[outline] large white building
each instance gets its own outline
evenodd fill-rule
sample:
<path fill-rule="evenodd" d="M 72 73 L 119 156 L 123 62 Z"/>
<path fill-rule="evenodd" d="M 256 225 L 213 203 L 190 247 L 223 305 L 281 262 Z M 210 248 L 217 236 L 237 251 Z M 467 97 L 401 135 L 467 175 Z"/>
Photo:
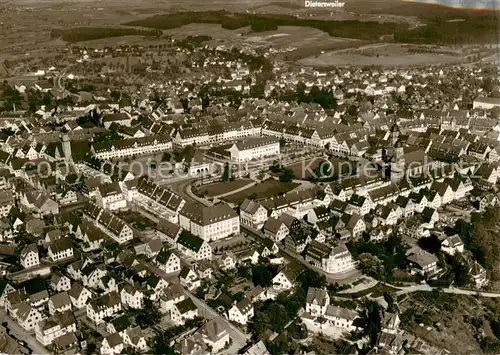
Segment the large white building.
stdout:
<path fill-rule="evenodd" d="M 58 239 L 52 243 L 48 246 L 48 255 L 50 259 L 54 262 L 73 257 L 74 250 L 71 239 L 68 237 L 64 237 L 59 239 Z"/>
<path fill-rule="evenodd" d="M 209 135 L 207 130 L 194 129 L 183 129 L 179 130 L 173 138 L 173 141 L 176 146 L 180 146 L 184 147 L 190 145 L 200 145 L 209 143 Z"/>
<path fill-rule="evenodd" d="M 306 312 L 307 312 L 313 315 L 324 315 L 328 306 L 330 305 L 330 298 L 327 290 L 323 289 L 309 287 L 306 299 Z"/>
<path fill-rule="evenodd" d="M 295 125 L 267 120 L 264 123 L 262 127 L 262 135 L 267 136 L 271 136 L 291 142 L 322 148 L 329 144 L 331 150 L 339 150 L 337 147 L 338 143 L 333 135 L 333 131 L 326 129 L 318 129 L 307 127 L 302 127 L 300 128 Z"/>
<path fill-rule="evenodd" d="M 109 335 L 104 338 L 101 345 L 100 352 L 103 355 L 111 355 L 120 354 L 122 353 L 125 346 L 125 344 L 121 336 L 117 333 L 114 333 Z"/>
<path fill-rule="evenodd" d="M 181 227 L 200 237 L 207 242 L 221 239 L 240 233 L 240 224 L 239 217 L 233 209 L 228 205 L 224 203 L 217 204 L 209 207 L 194 203 L 186 203 L 179 213 L 179 223 Z"/>
<path fill-rule="evenodd" d="M 196 332 L 194 336 L 200 335 L 201 339 L 211 350 L 213 354 L 217 353 L 224 349 L 231 341 L 229 333 L 226 326 L 225 326 L 220 318 L 215 318 L 205 323 L 205 324 Z"/>
<path fill-rule="evenodd" d="M 186 320 L 196 318 L 199 314 L 198 309 L 193 302 L 191 298 L 185 298 L 185 299 L 173 305 L 170 311 L 170 314 L 172 322 L 177 325 L 183 325 Z"/>
<path fill-rule="evenodd" d="M 305 260 L 315 266 L 323 270 L 328 273 L 341 273 L 350 271 L 355 268 L 355 263 L 352 258 L 351 254 L 345 245 L 338 246 L 332 249 L 328 245 L 315 241 L 313 241 L 307 246 Z"/>
<path fill-rule="evenodd" d="M 143 292 L 139 290 L 133 285 L 128 283 L 123 283 L 125 284 L 120 285 L 120 293 L 121 301 L 122 305 L 129 307 L 127 308 L 132 308 L 139 309 L 143 308 L 144 302 L 144 296 Z"/>
<path fill-rule="evenodd" d="M 260 135 L 262 128 L 254 126 L 251 122 L 225 122 L 227 123 L 206 127 L 208 128 L 185 128 L 178 130 L 173 139 L 174 144 L 178 146 L 184 146 L 196 144 L 199 145 L 214 143 L 231 140 L 241 139 L 249 136 Z"/>
<path fill-rule="evenodd" d="M 103 184 L 99 185 L 96 194 L 96 198 L 99 205 L 105 209 L 112 210 L 116 210 L 123 209 L 127 207 L 127 202 L 124 197 L 122 191 L 118 182 L 113 182 L 111 183 Z"/>
<path fill-rule="evenodd" d="M 342 332 L 347 332 L 354 331 L 356 328 L 353 323 L 358 316 L 357 312 L 352 310 L 340 307 L 334 306 L 330 304 L 330 298 L 326 290 L 313 288 L 309 288 L 306 300 L 306 311 L 301 316 L 304 323 L 311 331 L 320 331 L 326 328 L 333 328 Z"/>
<path fill-rule="evenodd" d="M 246 297 L 239 302 L 233 305 L 233 307 L 229 309 L 228 314 L 228 320 L 244 325 L 246 325 L 254 315 L 254 307 L 250 298 Z"/>
<path fill-rule="evenodd" d="M 172 142 L 169 136 L 164 136 L 156 135 L 154 136 L 148 136 L 141 138 L 126 139 L 114 141 L 99 142 L 92 145 L 91 150 L 96 157 L 102 159 L 122 158 L 127 157 L 157 153 L 172 149 Z"/>
<path fill-rule="evenodd" d="M 493 108 L 496 107 L 500 107 L 500 98 L 484 97 L 477 97 L 473 102 L 473 109 L 484 109 L 488 110 Z"/>
<path fill-rule="evenodd" d="M 25 330 L 29 332 L 34 330 L 38 323 L 46 317 L 35 307 L 26 302 L 23 302 L 19 305 L 18 305 L 14 312 L 14 317 L 17 321 L 20 326 Z"/>
<path fill-rule="evenodd" d="M 186 231 L 182 231 L 179 235 L 176 241 L 176 246 L 179 251 L 185 256 L 192 259 L 197 260 L 212 260 L 212 251 L 211 247 L 207 241 L 200 237 Z"/>
<path fill-rule="evenodd" d="M 231 157 L 231 161 L 241 162 L 245 162 L 250 161 L 255 159 L 259 159 L 267 157 L 276 156 L 280 154 L 280 147 L 279 140 L 274 137 L 261 137 L 257 138 L 252 138 L 241 141 L 234 144 L 229 150 Z"/>

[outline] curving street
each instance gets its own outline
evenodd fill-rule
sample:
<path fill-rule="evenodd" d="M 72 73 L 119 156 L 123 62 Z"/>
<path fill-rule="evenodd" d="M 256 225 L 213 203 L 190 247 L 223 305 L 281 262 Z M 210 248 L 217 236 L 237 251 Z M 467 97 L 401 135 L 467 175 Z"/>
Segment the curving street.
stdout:
<path fill-rule="evenodd" d="M 180 196 L 187 201 L 193 202 L 197 202 L 209 207 L 214 205 L 207 200 L 199 197 L 193 194 L 191 190 L 191 186 L 198 178 L 190 178 L 192 179 L 187 179 L 179 182 L 170 184 L 170 188 Z"/>
<path fill-rule="evenodd" d="M 54 89 L 64 92 L 66 92 L 66 90 L 62 83 L 62 79 L 66 73 L 69 69 L 71 67 L 75 64 L 74 63 L 68 65 L 59 72 L 54 81 Z"/>

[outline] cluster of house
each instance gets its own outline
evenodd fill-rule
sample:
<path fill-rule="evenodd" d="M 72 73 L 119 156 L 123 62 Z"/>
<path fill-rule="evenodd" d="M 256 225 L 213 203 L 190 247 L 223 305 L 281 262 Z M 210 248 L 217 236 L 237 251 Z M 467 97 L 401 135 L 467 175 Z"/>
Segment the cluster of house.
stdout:
<path fill-rule="evenodd" d="M 211 263 L 213 253 L 209 243 L 239 233 L 239 217 L 228 205 L 222 204 L 207 208 L 185 202 L 182 198 L 144 179 L 138 180 L 127 197 L 133 194 L 133 199 L 154 199 L 161 202 L 157 205 L 170 210 L 170 215 L 165 213 L 155 229 L 151 240 L 134 248 L 137 254 L 144 254 L 162 271 L 168 274 L 178 274 L 180 286 L 166 281 L 162 278 L 150 273 L 139 258 L 119 255 L 105 247 L 112 241 L 125 248 L 136 235 L 132 227 L 113 212 L 113 206 L 120 201 L 114 195 L 123 195 L 117 182 L 94 185 L 86 177 L 84 184 L 87 188 L 84 193 L 96 198 L 85 203 L 82 216 L 54 213 L 53 225 L 32 211 L 27 217 L 16 208 L 17 201 L 27 198 L 24 194 L 17 198 L 11 190 L 22 177 L 18 176 L 6 181 L 5 189 L 0 191 L 2 218 L 11 217 L 2 230 L 2 239 L 12 242 L 17 229 L 23 229 L 37 240 L 21 249 L 19 258 L 21 266 L 28 272 L 53 267 L 57 264 L 66 265 L 63 272 L 53 272 L 52 283 L 49 289 L 33 294 L 23 288 L 16 289 L 7 282 L 0 291 L 0 296 L 7 313 L 27 331 L 34 331 L 39 342 L 55 351 L 73 347 L 77 342 L 75 334 L 78 319 L 82 314 L 95 324 L 103 324 L 109 317 L 107 332 L 111 335 L 104 337 L 100 349 L 102 354 L 112 354 L 131 349 L 146 351 L 146 341 L 141 329 L 124 322 L 124 313 L 129 308 L 141 309 L 146 299 L 161 301 L 161 308 L 178 325 L 199 314 L 191 299 L 183 294 L 183 287 L 193 290 L 200 286 L 201 280 L 211 276 L 213 266 L 231 268 L 246 260 L 256 263 L 260 254 L 248 253 L 247 260 L 228 253 Z M 206 323 L 191 337 L 176 345 L 186 349 L 200 346 L 216 351 L 229 344 L 229 332 L 215 319 Z M 183 296 L 170 298 L 181 290 Z M 232 311 L 231 320 L 239 317 Z M 136 284 L 137 277 L 143 280 L 140 285 Z M 21 201 L 20 205 L 24 210 L 26 202 Z M 177 223 L 170 222 L 172 215 Z M 47 256 L 43 251 L 46 247 Z"/>
<path fill-rule="evenodd" d="M 244 262 L 255 264 L 260 257 L 273 257 L 281 246 L 314 267 L 331 274 L 350 272 L 356 264 L 343 241 L 368 233 L 371 240 L 379 241 L 398 229 L 417 239 L 439 226 L 439 208 L 470 195 L 475 185 L 490 187 L 498 182 L 500 154 L 500 125 L 487 111 L 500 106 L 496 98 L 476 98 L 472 110 L 463 110 L 456 104 L 435 103 L 440 109 L 397 110 L 396 98 L 411 89 L 417 92 L 406 97 L 414 107 L 431 107 L 424 94 L 429 77 L 439 77 L 444 83 L 455 69 L 431 69 L 428 76 L 417 70 L 343 70 L 334 74 L 305 69 L 297 73 L 287 68 L 273 68 L 275 79 L 266 81 L 264 93 L 269 99 L 244 99 L 238 109 L 230 108 L 225 98 L 215 98 L 205 115 L 195 115 L 203 106 L 194 89 L 173 82 L 154 90 L 175 87 L 172 95 L 159 106 L 142 97 L 112 101 L 81 92 L 79 103 L 68 104 L 67 111 L 43 107 L 38 111 L 39 121 L 18 117 L 1 121 L 0 128 L 16 132 L 3 142 L 0 157 L 0 241 L 13 245 L 15 232 L 21 228 L 37 239 L 23 245 L 19 258 L 21 266 L 31 272 L 50 265 L 64 271 L 53 272 L 48 289 L 15 288 L 9 283 L 0 281 L 0 306 L 28 332 L 34 331 L 41 344 L 60 350 L 76 344 L 77 319 L 84 313 L 96 325 L 106 324 L 106 335 L 99 350 L 105 354 L 148 350 L 142 329 L 131 325 L 126 310 L 143 308 L 146 300 L 158 301 L 161 309 L 177 326 L 202 315 L 197 304 L 183 289 L 194 290 L 217 269 L 229 270 Z M 136 178 L 131 172 L 114 169 L 108 161 L 153 154 L 191 146 L 228 144 L 223 154 L 227 161 L 243 162 L 279 156 L 281 140 L 326 150 L 331 154 L 364 158 L 391 169 L 391 180 L 381 174 L 352 176 L 335 183 L 319 183 L 317 187 L 259 201 L 245 199 L 239 208 L 239 215 L 228 204 L 218 203 L 209 207 L 189 201 L 145 176 Z M 310 329 L 336 328 L 345 331 L 356 330 L 357 311 L 331 305 L 326 290 L 309 289 L 303 320 Z M 228 309 L 226 317 L 233 322 L 246 326 L 255 313 L 253 303 L 272 298 L 293 288 L 303 267 L 290 263 L 280 269 L 269 288 L 256 287 Z M 217 352 L 230 344 L 230 335 L 225 323 L 215 317 L 175 344 L 180 353 Z M 340 104 L 333 113 L 316 104 L 300 104 L 270 101 L 272 92 L 284 90 L 303 81 L 307 93 L 314 87 L 332 89 Z M 240 234 L 240 227 L 263 231 L 264 245 L 216 254 L 212 243 Z M 132 203 L 160 220 L 147 238 L 116 213 Z M 249 93 L 251 85 L 245 79 L 252 75 L 247 66 L 237 61 L 230 64 L 231 80 L 216 79 L 218 87 Z M 398 315 L 385 314 L 378 349 L 399 352 Z M 416 247 L 406 254 L 416 273 L 431 274 L 437 273 L 437 257 Z M 459 237 L 444 238 L 441 249 L 448 254 L 465 253 Z M 485 270 L 476 262 L 470 261 L 470 274 L 479 288 L 488 283 Z M 76 204 L 85 198 L 82 217 L 59 213 L 65 206 Z M 360 103 L 359 112 L 353 113 L 350 97 L 359 93 L 373 97 L 373 101 Z M 193 174 L 210 170 L 210 164 L 201 161 L 186 165 Z M 94 137 L 110 130 L 117 131 L 122 139 L 99 141 Z M 80 124 L 75 120 L 83 115 L 99 117 L 101 128 L 89 122 Z M 495 196 L 477 200 L 479 210 L 498 201 Z M 38 81 L 35 89 L 46 93 L 52 88 L 46 81 Z M 134 239 L 141 239 L 131 252 L 126 249 Z M 474 69 L 465 76 L 482 75 Z M 58 133 L 48 123 L 62 126 Z M 450 165 L 459 163 L 459 169 L 447 169 Z M 220 57 L 215 64 L 224 64 L 227 60 Z M 187 111 L 180 97 L 188 101 Z M 27 87 L 15 86 L 22 93 Z M 340 238 L 341 243 L 329 243 Z"/>
<path fill-rule="evenodd" d="M 331 300 L 328 291 L 324 289 L 313 288 L 309 288 L 306 299 L 305 312 L 300 316 L 309 331 L 316 333 L 321 333 L 335 337 L 339 337 L 360 329 L 360 324 L 358 321 L 360 317 L 357 309 L 351 309 L 331 304 Z M 388 311 L 382 311 L 381 318 L 381 330 L 378 336 L 376 345 L 368 354 L 388 354 L 392 355 L 399 354 L 404 350 L 416 351 L 426 349 L 423 353 L 432 354 L 442 353 L 420 338 L 414 338 L 408 342 L 409 334 L 400 328 L 401 320 L 398 313 L 392 313 Z"/>
<path fill-rule="evenodd" d="M 72 120 L 67 122 L 69 132 L 61 137 L 55 132 L 43 130 L 27 119 L 9 120 L 4 126 L 17 132 L 27 132 L 33 136 L 32 140 L 19 139 L 19 135 L 9 137 L 2 148 L 10 156 L 0 157 L 4 164 L 12 165 L 13 170 L 29 161 L 40 159 L 55 161 L 65 158 L 79 160 L 78 154 L 87 153 L 101 159 L 122 159 L 139 155 L 151 154 L 189 145 L 206 145 L 222 143 L 226 141 L 237 141 L 228 151 L 230 159 L 236 161 L 247 161 L 280 154 L 279 146 L 276 141 L 257 137 L 272 137 L 319 148 L 327 147 L 330 151 L 359 157 L 364 156 L 378 162 L 382 160 L 382 151 L 388 138 L 390 122 L 398 120 L 403 134 L 399 140 L 406 146 L 404 160 L 414 173 L 422 170 L 422 166 L 447 162 L 455 162 L 459 159 L 499 162 L 499 137 L 500 127 L 496 119 L 488 117 L 484 110 L 460 110 L 457 105 L 448 108 L 445 104 L 441 110 L 429 109 L 385 114 L 386 108 L 365 110 L 352 120 L 343 119 L 348 109 L 347 105 L 340 105 L 332 118 L 318 105 L 313 104 L 292 106 L 281 103 L 262 109 L 257 119 L 250 109 L 244 110 L 239 122 L 234 122 L 229 111 L 225 115 L 196 117 L 185 114 L 178 120 L 170 120 L 167 115 L 152 116 L 148 119 L 138 119 L 144 116 L 144 110 L 132 108 L 132 104 L 89 104 L 85 109 L 88 113 L 96 110 L 101 114 L 104 127 L 83 127 Z M 113 124 L 118 126 L 123 139 L 91 143 L 84 147 L 77 143 L 92 141 L 93 136 L 109 128 Z M 477 107 L 482 101 L 495 102 L 494 98 L 477 98 Z M 259 104 L 250 100 L 248 104 L 252 107 Z M 496 104 L 483 104 L 488 108 Z"/>
<path fill-rule="evenodd" d="M 277 242 L 282 242 L 285 247 L 299 254 L 305 251 L 309 258 L 319 260 L 313 264 L 328 272 L 339 272 L 345 269 L 339 265 L 335 264 L 332 260 L 342 253 L 327 246 L 326 239 L 336 234 L 342 239 L 356 238 L 368 232 L 372 241 L 381 240 L 397 229 L 401 229 L 412 237 L 419 238 L 429 234 L 438 225 L 439 219 L 438 209 L 457 200 L 461 200 L 474 189 L 470 176 L 461 176 L 450 170 L 447 174 L 430 176 L 425 179 L 415 179 L 394 184 L 379 174 L 370 178 L 360 177 L 353 177 L 340 182 L 328 183 L 314 189 L 288 193 L 282 196 L 260 201 L 246 200 L 240 205 L 240 219 L 243 226 L 262 231 L 268 237 Z M 352 263 L 347 262 L 347 269 L 352 268 Z"/>
<path fill-rule="evenodd" d="M 122 307 L 140 307 L 139 303 L 134 303 L 138 298 L 132 290 L 133 286 L 129 284 L 111 285 L 104 282 L 114 279 L 107 274 L 105 266 L 101 264 L 95 265 L 88 261 L 82 263 L 85 265 L 78 276 L 72 273 L 70 267 L 66 273 L 58 271 L 53 272 L 47 287 L 33 284 L 31 280 L 24 283 L 17 289 L 7 282 L 3 282 L 0 292 L 1 305 L 9 316 L 13 318 L 27 333 L 33 332 L 37 340 L 44 346 L 58 352 L 62 352 L 79 344 L 76 334 L 78 318 L 82 315 L 81 310 L 86 310 L 88 317 L 97 324 L 102 323 L 104 317 L 113 317 L 122 311 Z M 134 327 L 129 323 L 119 331 L 122 348 L 133 349 L 137 351 L 143 351 L 147 350 L 146 340 L 140 327 Z M 107 344 L 104 339 L 100 353 L 107 354 L 117 353 L 106 351 Z M 110 329 L 111 322 L 108 326 L 108 332 L 115 334 Z M 128 321 L 128 316 L 120 316 Z"/>
<path fill-rule="evenodd" d="M 65 228 L 72 229 L 76 236 L 91 253 L 83 253 L 78 257 L 69 258 L 61 271 L 52 271 L 49 288 L 39 288 L 33 291 L 30 287 L 21 285 L 17 289 L 7 282 L 1 282 L 0 301 L 6 312 L 28 332 L 34 331 L 41 344 L 58 352 L 75 346 L 78 342 L 75 334 L 78 319 L 83 316 L 96 325 L 106 324 L 107 333 L 100 346 L 100 354 L 116 354 L 125 351 L 147 351 L 146 339 L 140 327 L 131 324 L 127 309 L 142 309 L 147 299 L 158 303 L 160 309 L 175 325 L 183 325 L 187 320 L 200 317 L 202 313 L 192 299 L 185 293 L 184 289 L 194 290 L 201 285 L 201 279 L 212 278 L 212 270 L 216 268 L 230 269 L 245 261 L 228 252 L 219 257 L 212 263 L 212 249 L 206 241 L 165 219 L 160 221 L 151 240 L 135 246 L 133 250 L 125 249 L 117 253 L 101 248 L 95 248 L 94 240 L 109 240 L 115 238 L 110 234 L 110 225 L 119 224 L 103 217 L 103 213 L 110 213 L 91 203 L 87 207 L 82 221 L 72 225 L 70 220 L 66 221 Z M 230 344 L 230 332 L 225 324 L 216 318 L 206 322 L 194 333 L 176 342 L 176 348 L 183 353 L 190 353 L 195 347 L 206 351 L 210 349 L 214 353 Z M 232 321 L 246 325 L 253 315 L 253 302 L 258 298 L 265 299 L 266 290 L 256 288 L 254 297 L 246 298 L 229 310 L 227 317 Z M 36 244 L 25 246 L 21 253 L 21 261 L 28 269 L 40 264 L 40 254 Z M 178 275 L 178 282 L 172 282 L 148 270 L 143 261 L 144 257 L 164 273 Z M 55 244 L 62 240 L 69 241 L 68 248 L 74 248 L 69 238 L 52 231 L 46 234 L 45 240 L 55 239 Z M 272 250 L 260 251 L 266 255 L 277 252 L 277 245 Z M 177 247 L 169 248 L 173 240 Z M 256 263 L 258 255 L 252 259 Z M 246 260 L 251 262 L 252 256 Z M 108 224 L 103 224 L 103 218 Z"/>

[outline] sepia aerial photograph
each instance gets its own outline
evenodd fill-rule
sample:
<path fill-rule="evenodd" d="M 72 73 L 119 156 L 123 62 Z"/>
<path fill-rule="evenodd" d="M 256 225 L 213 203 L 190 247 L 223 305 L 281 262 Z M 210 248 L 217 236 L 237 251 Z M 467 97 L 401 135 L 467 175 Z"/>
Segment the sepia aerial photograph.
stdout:
<path fill-rule="evenodd" d="M 0 355 L 483 355 L 500 355 L 500 0 L 0 0 Z"/>

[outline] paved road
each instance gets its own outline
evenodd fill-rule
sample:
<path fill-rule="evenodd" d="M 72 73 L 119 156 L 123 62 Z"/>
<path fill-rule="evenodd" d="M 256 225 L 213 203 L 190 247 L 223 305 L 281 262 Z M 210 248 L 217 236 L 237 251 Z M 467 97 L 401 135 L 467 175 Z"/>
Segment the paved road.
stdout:
<path fill-rule="evenodd" d="M 242 187 L 235 190 L 230 191 L 219 195 L 218 196 L 214 196 L 214 198 L 220 198 L 234 194 L 243 191 L 252 187 L 256 185 L 258 181 L 254 181 Z"/>
<path fill-rule="evenodd" d="M 170 185 L 171 189 L 187 201 L 193 202 L 197 202 L 209 207 L 214 205 L 205 199 L 197 196 L 192 193 L 191 188 L 192 183 L 198 179 L 194 178 L 186 180 L 176 183 Z"/>
<path fill-rule="evenodd" d="M 281 253 L 286 255 L 286 256 L 299 262 L 308 268 L 317 272 L 320 274 L 324 275 L 329 283 L 347 284 L 359 279 L 362 275 L 360 271 L 356 269 L 345 273 L 335 274 L 326 273 L 326 272 L 306 262 L 301 256 L 286 249 L 282 246 L 278 244 Z M 264 236 L 261 232 L 247 226 L 241 225 L 241 229 L 252 237 L 254 237 L 257 241 L 261 241 L 268 238 Z"/>
<path fill-rule="evenodd" d="M 27 343 L 28 347 L 32 350 L 34 354 L 38 355 L 45 354 L 51 354 L 42 344 L 37 341 L 35 337 L 24 330 L 16 321 L 6 314 L 4 310 L 0 309 L 0 318 L 3 322 L 7 322 L 8 327 L 10 330 L 12 336 Z"/>
<path fill-rule="evenodd" d="M 7 278 L 14 281 L 19 282 L 26 281 L 24 280 L 31 278 L 35 278 L 31 275 L 46 275 L 50 274 L 50 268 L 58 263 L 48 262 L 50 263 L 44 262 L 38 266 L 30 268 L 7 274 Z"/>
<path fill-rule="evenodd" d="M 453 287 L 446 288 L 440 289 L 442 292 L 455 294 L 468 295 L 479 295 L 483 297 L 494 298 L 500 298 L 500 292 L 487 292 L 470 290 L 466 290 Z M 423 291 L 429 292 L 437 288 L 430 286 L 426 284 L 419 284 L 421 285 L 416 285 L 405 287 L 399 287 L 401 290 L 396 292 L 396 295 L 405 294 L 416 292 Z M 398 286 L 393 286 L 396 287 Z"/>
<path fill-rule="evenodd" d="M 62 83 L 62 79 L 66 74 L 70 67 L 71 67 L 76 64 L 72 63 L 74 64 L 70 64 L 61 70 L 54 81 L 54 89 L 66 92 L 66 90 Z"/>

